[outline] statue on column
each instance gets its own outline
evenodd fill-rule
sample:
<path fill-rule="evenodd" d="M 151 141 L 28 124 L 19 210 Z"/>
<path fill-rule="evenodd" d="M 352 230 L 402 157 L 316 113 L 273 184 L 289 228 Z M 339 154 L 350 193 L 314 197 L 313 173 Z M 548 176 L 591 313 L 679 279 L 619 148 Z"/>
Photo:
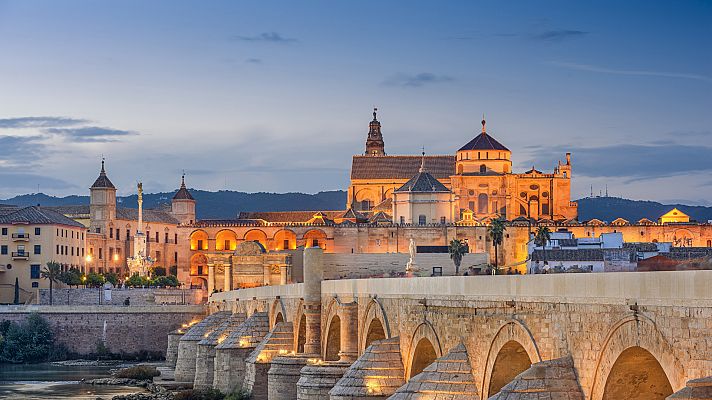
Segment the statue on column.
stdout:
<path fill-rule="evenodd" d="M 140 181 L 137 185 L 138 197 L 138 224 L 134 238 L 134 243 L 133 256 L 127 259 L 127 263 L 130 275 L 138 274 L 141 276 L 148 276 L 154 261 L 147 255 L 147 239 L 143 231 L 142 205 L 143 201 L 143 191 L 142 184 Z"/>
<path fill-rule="evenodd" d="M 416 244 L 411 237 L 409 244 L 409 250 L 410 258 L 406 265 L 406 272 L 407 276 L 413 276 L 413 273 L 419 270 L 415 262 L 417 250 Z"/>

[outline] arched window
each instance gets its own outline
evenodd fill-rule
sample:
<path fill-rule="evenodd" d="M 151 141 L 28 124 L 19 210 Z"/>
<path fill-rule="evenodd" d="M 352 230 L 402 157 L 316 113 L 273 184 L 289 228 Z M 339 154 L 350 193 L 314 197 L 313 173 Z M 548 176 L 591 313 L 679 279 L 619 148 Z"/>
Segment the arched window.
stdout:
<path fill-rule="evenodd" d="M 462 174 L 463 172 L 463 165 L 461 164 L 457 166 L 457 174 Z"/>
<path fill-rule="evenodd" d="M 418 216 L 419 225 L 425 225 L 427 221 L 426 219 L 426 215 L 422 215 L 422 214 Z"/>
<path fill-rule="evenodd" d="M 487 194 L 483 193 L 482 193 L 478 195 L 478 214 L 484 214 L 488 213 L 488 198 Z"/>
<path fill-rule="evenodd" d="M 486 173 L 487 169 L 487 168 L 485 164 L 481 164 L 483 165 L 480 165 L 480 173 Z"/>
<path fill-rule="evenodd" d="M 707 240 L 707 247 L 712 247 L 712 240 Z"/>

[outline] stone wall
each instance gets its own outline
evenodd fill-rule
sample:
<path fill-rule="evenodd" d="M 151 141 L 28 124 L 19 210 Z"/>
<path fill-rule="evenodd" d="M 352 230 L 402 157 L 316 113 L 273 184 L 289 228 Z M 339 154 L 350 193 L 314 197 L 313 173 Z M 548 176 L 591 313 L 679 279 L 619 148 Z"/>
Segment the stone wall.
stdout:
<path fill-rule="evenodd" d="M 324 279 L 356 279 L 374 277 L 386 277 L 396 274 L 405 272 L 406 265 L 410 258 L 410 254 L 396 253 L 378 254 L 356 253 L 352 254 L 326 253 L 323 257 Z M 426 254 L 416 254 L 415 262 L 419 269 L 417 276 L 431 276 L 434 267 L 442 267 L 442 275 L 447 276 L 455 275 L 455 267 L 448 253 L 428 253 Z M 471 266 L 483 268 L 487 265 L 487 255 L 483 253 L 469 253 L 464 255 L 460 269 L 461 274 Z"/>
<path fill-rule="evenodd" d="M 124 305 L 125 298 L 130 298 L 130 306 L 140 306 L 162 304 L 199 304 L 202 298 L 202 291 L 198 289 L 191 289 L 123 288 L 119 289 L 115 288 L 111 290 L 111 299 L 106 301 L 104 288 L 64 288 L 60 289 L 54 288 L 52 295 L 54 305 L 90 306 L 95 305 Z M 39 305 L 50 305 L 49 289 L 39 289 Z"/>
<path fill-rule="evenodd" d="M 103 306 L 7 306 L 0 308 L 0 322 L 5 320 L 18 321 L 24 320 L 32 312 L 36 312 L 48 321 L 58 343 L 65 345 L 71 351 L 80 354 L 96 353 L 98 343 L 103 343 L 111 353 L 135 353 L 143 351 L 159 352 L 165 356 L 168 334 L 184 324 L 203 318 L 205 313 L 205 306 L 157 306 L 135 307 Z"/>

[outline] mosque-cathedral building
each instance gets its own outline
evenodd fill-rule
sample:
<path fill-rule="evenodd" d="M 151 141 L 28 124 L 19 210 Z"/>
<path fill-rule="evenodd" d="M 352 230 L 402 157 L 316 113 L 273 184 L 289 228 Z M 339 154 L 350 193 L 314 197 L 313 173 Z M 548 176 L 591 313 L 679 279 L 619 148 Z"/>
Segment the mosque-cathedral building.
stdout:
<path fill-rule="evenodd" d="M 498 261 L 501 266 L 525 272 L 530 234 L 537 225 L 548 225 L 553 230 L 567 229 L 577 238 L 596 237 L 602 233 L 621 232 L 625 242 L 671 242 L 673 246 L 712 247 L 712 224 L 691 222 L 680 210 L 673 210 L 656 222 L 650 220 L 628 221 L 619 218 L 609 223 L 597 220 L 577 221 L 577 204 L 570 199 L 572 172 L 571 155 L 567 153 L 550 174 L 533 169 L 522 173 L 513 172 L 511 151 L 488 133 L 486 121 L 482 120 L 482 130 L 453 155 L 386 155 L 381 125 L 374 110 L 363 154 L 353 156 L 345 211 L 242 212 L 237 218 L 224 220 L 196 219 L 196 202 L 183 180 L 170 203 L 156 210 L 144 210 L 142 231 L 146 237 L 146 252 L 155 265 L 176 273 L 180 281 L 191 285 L 217 289 L 229 289 L 219 280 L 208 282 L 211 272 L 224 274 L 232 256 L 242 243 L 259 242 L 265 253 L 251 266 L 254 276 L 248 277 L 252 285 L 261 283 L 263 267 L 265 284 L 286 279 L 280 269 L 289 257 L 289 253 L 304 247 L 319 246 L 327 253 L 408 253 L 411 239 L 420 247 L 444 247 L 454 238 L 466 241 L 471 253 L 486 253 L 494 260 L 494 250 L 486 228 L 493 218 L 502 218 L 508 221 L 503 245 L 499 247 Z M 117 206 L 116 190 L 102 163 L 99 175 L 90 189 L 90 206 L 53 207 L 57 211 L 86 226 L 86 255 L 82 269 L 86 272 L 127 274 L 127 260 L 134 251 L 134 237 L 138 229 L 138 209 Z"/>

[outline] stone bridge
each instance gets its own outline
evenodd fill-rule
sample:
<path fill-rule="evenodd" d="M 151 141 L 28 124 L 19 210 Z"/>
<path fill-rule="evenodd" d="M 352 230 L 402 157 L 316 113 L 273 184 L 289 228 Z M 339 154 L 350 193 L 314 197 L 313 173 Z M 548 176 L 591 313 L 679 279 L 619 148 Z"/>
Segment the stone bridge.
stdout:
<path fill-rule="evenodd" d="M 185 333 L 176 331 L 169 339 L 169 361 L 176 361 L 176 380 L 230 391 L 243 387 L 256 399 L 514 399 L 633 399 L 712 398 L 710 380 L 700 379 L 712 375 L 712 271 L 449 277 L 345 280 L 321 281 L 321 249 L 309 248 L 304 255 L 305 283 L 245 289 L 215 294 L 210 298 L 211 315 Z M 681 397 L 694 391 L 708 393 L 710 397 Z"/>

